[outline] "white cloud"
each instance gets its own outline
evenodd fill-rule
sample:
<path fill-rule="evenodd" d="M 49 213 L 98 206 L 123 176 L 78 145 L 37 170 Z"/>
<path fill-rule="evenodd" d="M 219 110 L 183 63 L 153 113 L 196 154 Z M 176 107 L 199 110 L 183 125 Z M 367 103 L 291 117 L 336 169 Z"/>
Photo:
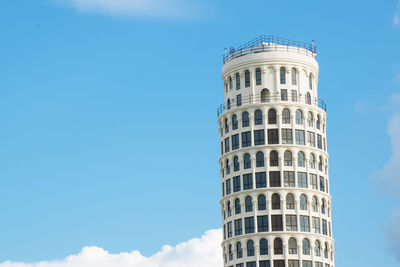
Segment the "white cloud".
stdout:
<path fill-rule="evenodd" d="M 399 0 L 397 7 L 396 14 L 395 14 L 393 19 L 393 23 L 395 26 L 400 25 L 400 2 Z"/>
<path fill-rule="evenodd" d="M 395 209 L 389 224 L 385 230 L 385 236 L 387 243 L 387 247 L 388 249 L 397 259 L 400 263 L 400 252 L 399 254 L 400 248 L 400 209 Z"/>
<path fill-rule="evenodd" d="M 222 258 L 222 250 L 220 244 L 222 240 L 222 230 L 209 230 L 200 238 L 195 238 L 172 247 L 168 245 L 164 246 L 162 250 L 149 257 L 142 256 L 139 251 L 134 251 L 129 253 L 111 254 L 101 248 L 95 247 L 84 247 L 81 252 L 75 255 L 71 255 L 60 261 L 32 263 L 28 263 L 8 262 L 0 263 L 0 267 L 188 267 L 220 267 L 223 265 Z"/>
<path fill-rule="evenodd" d="M 199 16 L 203 7 L 195 0 L 52 0 L 58 3 L 63 3 L 72 6 L 80 12 L 89 13 L 96 13 L 114 16 L 137 17 L 152 17 L 175 18 L 195 18 Z"/>

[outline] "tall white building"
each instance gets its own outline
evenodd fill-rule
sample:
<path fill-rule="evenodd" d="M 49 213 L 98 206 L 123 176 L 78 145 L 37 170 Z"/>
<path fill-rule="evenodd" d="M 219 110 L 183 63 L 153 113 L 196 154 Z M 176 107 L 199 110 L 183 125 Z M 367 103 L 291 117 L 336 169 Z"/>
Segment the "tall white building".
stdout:
<path fill-rule="evenodd" d="M 221 153 L 220 160 L 222 192 L 221 205 L 223 221 L 223 251 L 224 267 L 334 267 L 334 244 L 331 227 L 331 197 L 329 193 L 328 156 L 326 142 L 326 104 L 318 98 L 318 75 L 319 71 L 314 44 L 309 44 L 263 35 L 236 49 L 232 48 L 225 52 L 222 73 L 225 96 L 224 104 L 218 108 L 218 118 Z"/>

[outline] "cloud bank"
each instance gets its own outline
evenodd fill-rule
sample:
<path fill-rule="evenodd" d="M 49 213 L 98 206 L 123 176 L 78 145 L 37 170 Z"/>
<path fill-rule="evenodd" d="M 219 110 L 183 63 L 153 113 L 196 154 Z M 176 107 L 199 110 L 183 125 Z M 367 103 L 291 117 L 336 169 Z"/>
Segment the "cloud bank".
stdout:
<path fill-rule="evenodd" d="M 60 261 L 32 263 L 26 263 L 12 262 L 8 261 L 0 264 L 0 267 L 188 267 L 219 267 L 223 265 L 222 260 L 222 250 L 220 244 L 222 240 L 222 230 L 209 230 L 200 238 L 195 238 L 172 247 L 168 245 L 164 246 L 160 251 L 149 257 L 145 257 L 138 251 L 134 251 L 129 253 L 111 254 L 103 249 L 98 247 L 84 247 L 81 252 L 75 255 L 71 255 Z"/>
<path fill-rule="evenodd" d="M 94 13 L 112 16 L 137 17 L 156 17 L 180 19 L 181 18 L 194 18 L 198 16 L 202 7 L 196 0 L 52 0 L 57 3 L 71 6 L 80 12 L 87 13 Z"/>

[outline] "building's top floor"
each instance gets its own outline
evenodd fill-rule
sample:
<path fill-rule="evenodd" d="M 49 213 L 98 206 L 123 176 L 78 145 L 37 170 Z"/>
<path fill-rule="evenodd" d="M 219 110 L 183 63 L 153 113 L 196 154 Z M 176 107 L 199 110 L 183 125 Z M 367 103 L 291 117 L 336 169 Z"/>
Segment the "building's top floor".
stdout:
<path fill-rule="evenodd" d="M 316 48 L 313 42 L 312 44 L 303 42 L 295 41 L 279 37 L 268 35 L 261 35 L 256 38 L 242 45 L 237 48 L 231 47 L 223 56 L 223 62 L 224 64 L 235 58 L 250 54 L 263 52 L 280 51 L 286 51 L 295 52 L 309 56 L 315 59 L 316 55 Z"/>

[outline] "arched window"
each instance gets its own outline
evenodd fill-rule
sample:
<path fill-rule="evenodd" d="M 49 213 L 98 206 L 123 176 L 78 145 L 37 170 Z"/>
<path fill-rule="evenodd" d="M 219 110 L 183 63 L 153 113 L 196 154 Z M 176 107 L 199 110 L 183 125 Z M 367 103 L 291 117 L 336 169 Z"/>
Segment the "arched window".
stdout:
<path fill-rule="evenodd" d="M 237 72 L 235 76 L 236 84 L 236 90 L 239 90 L 240 88 L 240 74 L 238 73 Z"/>
<path fill-rule="evenodd" d="M 272 209 L 275 210 L 280 209 L 280 195 L 276 193 L 275 192 L 272 196 L 271 203 L 272 201 Z"/>
<path fill-rule="evenodd" d="M 289 109 L 283 109 L 282 114 L 282 123 L 285 124 L 290 124 L 290 113 Z"/>
<path fill-rule="evenodd" d="M 276 114 L 276 110 L 274 109 L 269 109 L 268 114 L 268 124 L 275 124 L 277 123 Z"/>
<path fill-rule="evenodd" d="M 231 246 L 230 244 L 228 248 L 229 260 L 232 261 L 233 259 L 232 244 Z"/>
<path fill-rule="evenodd" d="M 298 166 L 301 167 L 305 167 L 305 158 L 304 153 L 300 151 L 299 153 L 298 151 Z"/>
<path fill-rule="evenodd" d="M 314 154 L 311 153 L 310 156 L 310 167 L 311 169 L 315 169 L 315 158 Z"/>
<path fill-rule="evenodd" d="M 320 124 L 321 118 L 320 120 L 320 115 L 317 115 L 316 128 L 319 129 L 320 129 Z"/>
<path fill-rule="evenodd" d="M 258 196 L 258 210 L 266 210 L 266 200 L 265 196 L 261 194 L 261 195 Z"/>
<path fill-rule="evenodd" d="M 328 250 L 328 244 L 329 243 L 325 242 L 324 252 L 324 256 L 327 260 L 328 258 L 328 253 L 329 255 Z"/>
<path fill-rule="evenodd" d="M 297 254 L 297 242 L 295 238 L 290 238 L 289 241 L 289 254 Z"/>
<path fill-rule="evenodd" d="M 297 72 L 295 68 L 292 68 L 291 74 L 292 76 L 292 85 L 297 85 Z"/>
<path fill-rule="evenodd" d="M 303 239 L 302 246 L 303 244 L 303 255 L 310 255 L 310 244 L 308 240 L 309 239 Z"/>
<path fill-rule="evenodd" d="M 313 120 L 313 114 L 310 112 L 308 112 L 308 119 L 307 117 L 308 125 L 309 127 L 313 127 L 313 122 L 314 118 Z"/>
<path fill-rule="evenodd" d="M 318 163 L 319 167 L 319 170 L 322 171 L 323 171 L 323 160 L 321 155 L 319 158 L 319 165 Z"/>
<path fill-rule="evenodd" d="M 229 174 L 230 174 L 230 168 L 229 159 L 227 159 L 226 162 L 226 173 Z"/>
<path fill-rule="evenodd" d="M 282 255 L 283 253 L 283 247 L 282 240 L 279 238 L 275 238 L 274 243 L 274 254 L 277 255 Z"/>
<path fill-rule="evenodd" d="M 286 208 L 290 210 L 296 209 L 295 208 L 295 204 L 294 195 L 290 193 L 288 193 L 286 197 Z"/>
<path fill-rule="evenodd" d="M 256 110 L 254 114 L 254 119 L 255 125 L 261 125 L 263 124 L 262 111 L 260 110 Z"/>
<path fill-rule="evenodd" d="M 261 85 L 262 81 L 261 74 L 261 70 L 262 69 L 258 68 L 256 70 L 256 85 Z"/>
<path fill-rule="evenodd" d="M 227 206 L 228 213 L 228 217 L 230 217 L 232 214 L 231 204 L 230 201 L 228 201 Z"/>
<path fill-rule="evenodd" d="M 243 256 L 243 252 L 241 242 L 238 242 L 236 245 L 237 258 L 242 258 Z"/>
<path fill-rule="evenodd" d="M 262 152 L 257 152 L 256 155 L 256 167 L 264 167 L 264 153 Z"/>
<path fill-rule="evenodd" d="M 318 212 L 318 201 L 316 196 L 313 196 L 312 199 L 312 208 L 314 212 Z"/>
<path fill-rule="evenodd" d="M 264 88 L 261 92 L 261 102 L 270 102 L 270 93 L 268 89 Z"/>
<path fill-rule="evenodd" d="M 316 256 L 320 257 L 321 255 L 321 246 L 319 241 L 317 239 L 315 242 L 315 248 L 314 246 L 315 254 Z"/>
<path fill-rule="evenodd" d="M 231 108 L 231 103 L 229 98 L 228 97 L 227 104 L 227 109 L 230 110 Z"/>
<path fill-rule="evenodd" d="M 246 70 L 245 73 L 245 87 L 249 87 L 250 85 L 250 74 L 249 70 Z"/>
<path fill-rule="evenodd" d="M 296 124 L 301 125 L 303 124 L 303 115 L 302 111 L 298 109 L 297 111 L 296 109 Z"/>
<path fill-rule="evenodd" d="M 238 171 L 240 170 L 240 166 L 238 156 L 235 156 L 234 159 L 234 172 Z"/>
<path fill-rule="evenodd" d="M 253 209 L 252 198 L 251 196 L 247 196 L 245 200 L 245 208 L 246 212 L 251 212 Z"/>
<path fill-rule="evenodd" d="M 292 166 L 292 155 L 291 151 L 287 150 L 284 153 L 284 165 L 287 166 Z"/>
<path fill-rule="evenodd" d="M 303 193 L 300 197 L 300 209 L 303 210 L 307 210 L 307 198 Z"/>
<path fill-rule="evenodd" d="M 250 256 L 254 256 L 254 242 L 251 240 L 250 239 L 247 243 L 247 256 L 250 257 Z"/>
<path fill-rule="evenodd" d="M 229 89 L 232 89 L 233 87 L 233 81 L 231 77 L 229 77 Z"/>
<path fill-rule="evenodd" d="M 232 118 L 232 129 L 234 130 L 238 129 L 238 122 L 237 117 L 235 114 Z"/>
<path fill-rule="evenodd" d="M 268 255 L 268 242 L 267 240 L 263 238 L 263 239 L 260 240 L 260 255 Z"/>
<path fill-rule="evenodd" d="M 242 115 L 242 127 L 246 127 L 249 126 L 249 114 L 248 112 L 244 112 Z"/>
<path fill-rule="evenodd" d="M 240 200 L 237 198 L 235 201 L 235 214 L 240 214 L 241 212 L 241 207 Z"/>
<path fill-rule="evenodd" d="M 283 67 L 281 67 L 280 70 L 280 84 L 286 84 L 286 69 Z"/>
<path fill-rule="evenodd" d="M 225 133 L 228 133 L 229 131 L 229 125 L 228 120 L 226 117 L 224 121 Z"/>
<path fill-rule="evenodd" d="M 278 166 L 279 164 L 278 159 L 278 155 L 277 151 L 274 150 L 270 152 L 270 156 L 269 160 L 270 162 L 270 166 Z"/>
<path fill-rule="evenodd" d="M 307 92 L 306 95 L 306 104 L 312 105 L 311 104 L 311 97 L 310 93 Z"/>
<path fill-rule="evenodd" d="M 244 169 L 248 169 L 252 167 L 251 166 L 250 154 L 246 153 L 244 156 Z"/>
<path fill-rule="evenodd" d="M 325 203 L 325 199 L 322 199 L 321 209 L 321 213 L 324 214 L 325 214 L 325 210 L 326 204 Z"/>
<path fill-rule="evenodd" d="M 310 72 L 309 79 L 309 89 L 311 89 L 312 91 L 313 85 L 313 77 L 311 73 Z"/>

